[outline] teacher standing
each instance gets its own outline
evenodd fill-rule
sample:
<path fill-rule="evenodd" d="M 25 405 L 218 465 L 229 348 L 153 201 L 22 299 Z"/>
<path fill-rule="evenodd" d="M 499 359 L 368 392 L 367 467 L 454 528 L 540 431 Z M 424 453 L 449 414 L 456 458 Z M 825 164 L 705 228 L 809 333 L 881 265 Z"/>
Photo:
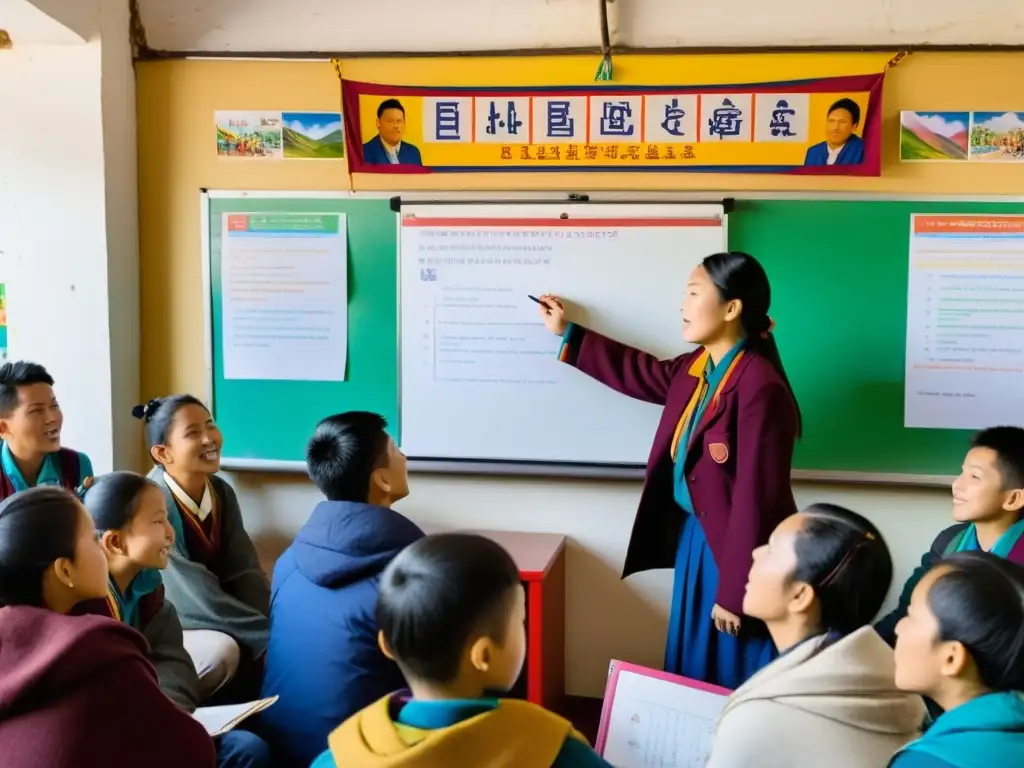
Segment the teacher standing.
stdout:
<path fill-rule="evenodd" d="M 766 543 L 777 523 L 796 511 L 790 476 L 794 444 L 802 426 L 800 413 L 772 333 L 769 280 L 761 264 L 748 253 L 731 252 L 709 255 L 690 275 L 682 305 L 683 337 L 698 349 L 665 362 L 569 321 L 561 298 L 543 295 L 540 313 L 546 327 L 563 338 L 559 359 L 624 395 L 664 406 L 648 462 L 644 484 L 624 566 L 623 577 L 649 569 L 674 568 L 674 583 L 665 660 L 666 671 L 734 689 L 773 659 L 777 653 L 762 624 L 742 616 L 743 597 L 754 549 Z"/>

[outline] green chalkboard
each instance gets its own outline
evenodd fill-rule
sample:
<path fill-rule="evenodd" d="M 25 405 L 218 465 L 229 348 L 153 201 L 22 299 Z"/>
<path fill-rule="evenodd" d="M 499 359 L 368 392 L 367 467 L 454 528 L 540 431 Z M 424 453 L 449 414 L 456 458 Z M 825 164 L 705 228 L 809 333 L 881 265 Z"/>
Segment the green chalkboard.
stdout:
<path fill-rule="evenodd" d="M 729 219 L 730 248 L 746 251 L 760 259 L 769 274 L 773 291 L 772 314 L 782 357 L 803 412 L 804 432 L 795 457 L 796 469 L 870 474 L 957 475 L 970 433 L 960 431 L 904 428 L 904 393 L 910 218 L 913 213 L 1024 213 L 1024 204 L 997 203 L 860 201 L 750 201 L 739 201 Z"/>
<path fill-rule="evenodd" d="M 397 243 L 396 218 L 386 199 L 222 196 L 209 199 L 209 239 L 214 413 L 225 435 L 226 465 L 301 462 L 313 426 L 322 416 L 348 409 L 369 409 L 385 414 L 400 439 L 398 415 Z M 763 262 L 773 286 L 772 312 L 783 360 L 804 414 L 804 435 L 797 448 L 795 468 L 809 474 L 856 473 L 867 476 L 947 476 L 957 473 L 969 436 L 968 432 L 903 428 L 909 231 L 912 213 L 1024 213 L 1024 204 L 890 201 L 740 200 L 729 217 L 730 248 L 750 252 Z M 340 383 L 224 380 L 221 349 L 220 252 L 221 214 L 233 212 L 342 212 L 347 214 L 349 270 L 349 338 L 347 379 Z"/>
<path fill-rule="evenodd" d="M 397 243 L 396 217 L 386 199 L 357 199 L 350 197 L 291 196 L 269 197 L 219 192 L 208 194 L 208 241 L 212 366 L 212 403 L 214 416 L 223 431 L 225 467 L 240 467 L 304 461 L 305 447 L 317 422 L 327 415 L 347 410 L 371 410 L 386 416 L 397 439 L 401 430 L 398 418 Z M 346 214 L 348 250 L 348 343 L 346 380 L 341 382 L 268 381 L 228 379 L 224 377 L 221 265 L 222 222 L 224 213 L 315 213 L 338 212 Z"/>

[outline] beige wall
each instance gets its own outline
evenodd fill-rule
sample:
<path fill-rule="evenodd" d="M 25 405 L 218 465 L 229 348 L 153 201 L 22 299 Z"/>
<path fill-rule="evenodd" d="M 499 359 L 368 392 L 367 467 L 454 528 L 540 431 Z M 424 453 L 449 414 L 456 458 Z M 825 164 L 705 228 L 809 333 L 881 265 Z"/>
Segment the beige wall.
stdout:
<path fill-rule="evenodd" d="M 338 110 L 340 87 L 330 64 L 313 62 L 166 61 L 139 64 L 137 89 L 143 362 L 142 398 L 177 391 L 205 392 L 199 188 L 306 190 L 349 189 L 345 162 L 251 162 L 216 158 L 212 114 L 218 109 Z M 639 488 L 636 483 L 491 479 L 445 476 L 417 476 L 402 510 L 420 523 L 445 527 L 477 527 L 559 532 L 569 535 L 567 681 L 570 694 L 600 695 L 609 656 L 653 664 L 660 664 L 670 587 L 669 572 L 647 573 L 621 583 L 618 579 Z M 1007 75 L 1024 65 L 1022 54 L 921 54 L 916 54 L 888 74 L 884 104 L 885 153 L 883 177 L 870 179 L 671 174 L 490 174 L 403 178 L 404 189 L 567 190 L 770 190 L 807 192 L 844 190 L 912 194 L 1021 194 L 1020 170 L 1013 165 L 898 164 L 895 153 L 899 109 L 1010 109 L 1024 104 L 1024 81 Z M 799 501 L 830 500 L 864 512 L 882 528 L 894 551 L 900 576 L 905 575 L 949 515 L 946 491 L 800 485 Z M 347 78 L 414 84 L 428 78 L 459 78 L 465 82 L 507 82 L 502 73 L 514 73 L 515 82 L 587 82 L 593 77 L 594 59 L 460 62 L 378 61 L 344 61 Z M 302 479 L 270 475 L 234 475 L 250 529 L 294 532 L 318 498 Z M 714 56 L 655 61 L 623 56 L 616 59 L 616 77 L 626 82 L 669 82 L 683 70 L 692 82 L 717 66 Z M 829 55 L 791 61 L 794 71 L 827 74 L 836 57 Z M 395 182 L 389 178 L 357 177 L 356 189 L 380 189 Z M 865 71 L 877 71 L 888 57 L 864 56 Z M 270 404 L 286 419 L 288 403 Z"/>

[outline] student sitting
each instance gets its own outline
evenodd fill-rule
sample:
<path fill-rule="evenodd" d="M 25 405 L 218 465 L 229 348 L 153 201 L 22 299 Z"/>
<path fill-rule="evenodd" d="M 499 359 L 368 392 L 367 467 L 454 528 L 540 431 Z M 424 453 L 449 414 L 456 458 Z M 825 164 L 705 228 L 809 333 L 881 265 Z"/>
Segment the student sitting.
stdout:
<path fill-rule="evenodd" d="M 159 688 L 143 636 L 126 625 L 100 616 L 71 617 L 67 615 L 78 602 L 105 597 L 108 589 L 107 561 L 90 518 L 78 500 L 62 489 L 43 487 L 20 492 L 0 505 L 0 763 L 11 768 L 77 768 L 81 766 L 145 766 L 149 768 L 214 768 L 214 745 L 201 724 L 179 709 Z"/>
<path fill-rule="evenodd" d="M 175 535 L 169 522 L 166 500 L 160 487 L 152 481 L 133 472 L 115 472 L 99 477 L 86 493 L 84 503 L 93 520 L 108 561 L 109 573 L 109 590 L 105 599 L 86 601 L 76 606 L 73 613 L 103 615 L 125 623 L 143 633 L 149 644 L 149 658 L 155 667 L 160 688 L 184 711 L 192 713 L 198 704 L 199 681 L 193 663 L 184 646 L 181 626 L 174 606 L 165 599 L 160 571 L 167 567 Z M 216 739 L 219 768 L 270 766 L 269 747 L 258 737 L 244 730 L 233 730 Z"/>
<path fill-rule="evenodd" d="M 400 550 L 423 536 L 421 529 L 390 507 L 409 493 L 405 458 L 387 432 L 385 419 L 373 413 L 353 412 L 332 416 L 320 422 L 306 450 L 309 476 L 326 499 L 318 504 L 296 538 L 276 564 L 272 586 L 271 629 L 262 696 L 280 695 L 278 703 L 261 715 L 262 728 L 282 766 L 305 768 L 326 747 L 328 734 L 337 724 L 386 694 L 404 686 L 399 668 L 381 652 L 377 640 L 378 630 L 374 615 L 380 573 Z"/>
<path fill-rule="evenodd" d="M 523 700 L 489 698 L 488 691 L 509 691 L 520 674 L 525 655 L 525 595 L 515 563 L 502 547 L 487 538 L 469 534 L 441 534 L 422 538 L 398 554 L 382 575 L 377 610 L 380 649 L 397 662 L 411 690 L 383 697 L 342 724 L 329 737 L 329 751 L 319 757 L 312 768 L 376 765 L 382 768 L 433 768 L 437 766 L 520 766 L 527 768 L 587 766 L 611 768 L 564 719 Z"/>
<path fill-rule="evenodd" d="M 764 621 L 781 656 L 731 694 L 716 726 L 712 753 L 707 768 L 874 768 L 885 764 L 892 752 L 917 736 L 926 711 L 921 698 L 895 689 L 893 653 L 869 624 L 882 604 L 891 583 L 893 567 L 889 551 L 878 530 L 862 516 L 832 504 L 818 504 L 779 523 L 766 545 L 755 549 L 743 604 L 744 613 Z"/>
<path fill-rule="evenodd" d="M 93 470 L 90 460 L 85 454 L 61 446 L 62 412 L 53 391 L 54 380 L 42 366 L 31 362 L 20 361 L 0 365 L 0 438 L 3 442 L 0 448 L 0 500 L 33 486 L 61 486 L 80 495 L 91 481 Z"/>
<path fill-rule="evenodd" d="M 996 768 L 1000 766 L 1024 766 L 1024 655 L 1024 568 L 993 555 L 976 551 L 951 555 L 926 574 L 914 589 L 908 611 L 896 627 L 896 683 L 901 689 L 920 693 L 937 702 L 945 711 L 920 739 L 904 747 L 889 764 L 895 768 Z"/>
<path fill-rule="evenodd" d="M 152 400 L 132 413 L 145 422 L 146 440 L 156 466 L 149 475 L 163 490 L 176 538 L 164 576 L 167 598 L 175 605 L 184 629 L 185 646 L 197 667 L 200 683 L 200 700 L 205 700 L 230 681 L 242 669 L 233 699 L 249 699 L 258 695 L 261 664 L 268 636 L 269 585 L 259 565 L 254 547 L 244 529 L 237 499 L 232 487 L 215 474 L 220 468 L 222 436 L 205 405 L 188 394 Z"/>
<path fill-rule="evenodd" d="M 954 525 L 942 531 L 904 586 L 897 607 L 875 625 L 879 633 L 891 646 L 895 641 L 895 626 L 905 614 L 916 585 L 937 561 L 944 556 L 958 552 L 983 550 L 1024 565 L 1024 429 L 1013 427 L 996 427 L 981 431 L 973 438 L 960 475 L 952 486 Z"/>

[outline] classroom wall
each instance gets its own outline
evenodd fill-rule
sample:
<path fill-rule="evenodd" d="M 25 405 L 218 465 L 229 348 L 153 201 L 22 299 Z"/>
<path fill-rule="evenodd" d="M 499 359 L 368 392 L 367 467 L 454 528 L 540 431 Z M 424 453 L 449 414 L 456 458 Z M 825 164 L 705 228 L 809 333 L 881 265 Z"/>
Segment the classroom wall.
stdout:
<path fill-rule="evenodd" d="M 140 238 L 143 314 L 142 394 L 145 398 L 174 391 L 205 392 L 199 188 L 310 190 L 348 189 L 344 162 L 249 162 L 215 157 L 213 112 L 217 109 L 337 109 L 338 81 L 327 62 L 163 61 L 138 65 Z M 412 478 L 412 494 L 400 509 L 418 522 L 435 527 L 474 527 L 559 532 L 570 536 L 568 575 L 567 687 L 571 694 L 599 696 L 609 658 L 615 656 L 657 666 L 661 660 L 671 583 L 668 572 L 641 574 L 624 583 L 618 580 L 640 485 L 630 482 L 519 480 L 419 475 Z M 1000 75 L 1024 64 L 1022 54 L 921 54 L 912 56 L 889 74 L 883 108 L 886 140 L 883 177 L 872 179 L 787 178 L 768 176 L 661 174 L 495 174 L 402 178 L 403 191 L 416 185 L 437 189 L 702 190 L 856 191 L 913 194 L 1020 194 L 1020 171 L 1009 165 L 898 164 L 895 153 L 899 109 L 997 109 L 1024 105 L 1024 82 Z M 799 502 L 833 501 L 865 513 L 881 527 L 893 550 L 901 580 L 949 517 L 948 491 L 799 484 Z M 238 488 L 248 526 L 255 531 L 294 533 L 318 499 L 306 481 L 293 476 L 237 474 L 231 478 Z M 516 82 L 549 82 L 554 73 L 575 73 L 574 82 L 586 83 L 593 77 L 594 59 L 583 61 L 462 62 L 447 74 L 473 84 L 504 73 Z M 683 70 L 696 79 L 717 66 L 714 57 L 655 62 L 624 56 L 616 59 L 616 76 L 632 82 L 664 82 Z M 347 77 L 413 83 L 435 76 L 451 63 L 409 60 L 343 62 Z M 267 403 L 268 413 L 253 418 L 287 418 L 288 403 Z M 357 189 L 384 188 L 394 179 L 356 178 Z M 817 73 L 837 65 L 831 59 L 802 66 Z M 880 64 L 877 53 L 863 62 Z"/>
<path fill-rule="evenodd" d="M 0 99 L 4 116 L 0 123 L 0 281 L 7 285 L 9 356 L 44 363 L 54 377 L 66 420 L 63 435 L 64 442 L 88 453 L 98 471 L 137 466 L 139 436 L 121 416 L 137 397 L 139 381 L 137 265 L 138 261 L 134 137 L 134 78 L 127 40 L 127 9 L 117 0 L 98 0 L 88 3 L 102 29 L 90 42 L 52 46 L 18 44 L 0 54 Z"/>
<path fill-rule="evenodd" d="M 279 0 L 223 0 L 201 3 L 190 0 L 138 0 L 150 45 L 158 50 L 256 52 L 332 51 L 391 52 L 516 50 L 585 46 L 596 48 L 600 43 L 599 4 L 594 0 L 412 0 L 390 0 L 386 3 L 326 3 L 321 0 L 290 0 L 284 13 Z M 611 44 L 618 46 L 666 47 L 812 45 L 1017 44 L 1024 24 L 1024 7 L 1016 0 L 989 0 L 980 14 L 976 6 L 956 0 L 864 0 L 832 12 L 823 0 L 731 0 L 726 14 L 711 12 L 697 0 L 615 0 L 607 4 Z"/>

